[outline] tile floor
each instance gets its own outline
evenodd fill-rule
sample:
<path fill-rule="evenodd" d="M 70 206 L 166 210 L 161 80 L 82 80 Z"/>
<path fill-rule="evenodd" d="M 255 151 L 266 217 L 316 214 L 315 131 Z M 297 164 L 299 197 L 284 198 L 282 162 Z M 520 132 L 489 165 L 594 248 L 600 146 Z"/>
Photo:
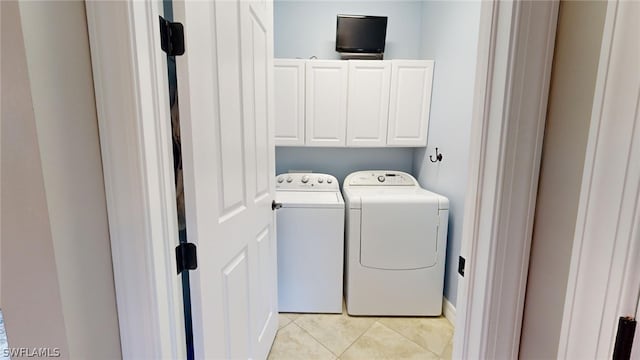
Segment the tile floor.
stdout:
<path fill-rule="evenodd" d="M 279 316 L 280 327 L 269 355 L 270 360 L 326 359 L 357 360 L 392 359 L 451 359 L 453 327 L 445 317 L 418 318 L 372 317 L 350 317 L 343 309 L 343 314 L 304 314 L 282 313 Z"/>

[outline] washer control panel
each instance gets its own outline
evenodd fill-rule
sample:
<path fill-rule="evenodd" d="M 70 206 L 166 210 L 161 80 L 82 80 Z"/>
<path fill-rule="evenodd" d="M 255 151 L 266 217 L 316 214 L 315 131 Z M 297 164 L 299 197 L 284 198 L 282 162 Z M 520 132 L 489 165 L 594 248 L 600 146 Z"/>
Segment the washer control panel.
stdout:
<path fill-rule="evenodd" d="M 416 186 L 417 184 L 416 180 L 410 175 L 403 172 L 391 171 L 364 171 L 355 174 L 350 180 L 349 185 L 354 186 Z"/>
<path fill-rule="evenodd" d="M 323 191 L 339 191 L 339 184 L 336 178 L 332 175 L 317 173 L 284 173 L 276 176 L 276 190 L 280 191 L 283 190 L 294 190 L 298 191 L 302 190 Z"/>

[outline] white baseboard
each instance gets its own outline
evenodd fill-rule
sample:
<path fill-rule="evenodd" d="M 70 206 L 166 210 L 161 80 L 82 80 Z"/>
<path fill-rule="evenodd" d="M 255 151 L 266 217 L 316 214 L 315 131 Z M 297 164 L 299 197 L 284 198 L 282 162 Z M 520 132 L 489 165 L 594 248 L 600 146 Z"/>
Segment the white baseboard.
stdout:
<path fill-rule="evenodd" d="M 443 298 L 443 313 L 446 319 L 455 327 L 456 310 L 454 306 L 444 297 Z"/>

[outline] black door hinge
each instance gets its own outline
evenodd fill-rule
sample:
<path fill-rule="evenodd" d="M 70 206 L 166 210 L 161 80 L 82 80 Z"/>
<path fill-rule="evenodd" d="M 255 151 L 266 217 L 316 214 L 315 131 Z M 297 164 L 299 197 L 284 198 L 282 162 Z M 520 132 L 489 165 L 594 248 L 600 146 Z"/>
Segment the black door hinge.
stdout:
<path fill-rule="evenodd" d="M 195 244 L 191 243 L 180 243 L 176 248 L 176 257 L 177 273 L 179 274 L 186 270 L 195 270 L 197 267 L 197 253 Z"/>
<path fill-rule="evenodd" d="M 278 209 L 282 208 L 282 203 L 279 203 L 274 200 L 273 199 L 271 207 L 274 211 Z"/>
<path fill-rule="evenodd" d="M 632 344 L 633 345 L 636 326 L 636 320 L 631 317 L 620 317 L 619 319 L 617 332 L 613 354 L 612 360 L 629 360 L 631 357 Z"/>
<path fill-rule="evenodd" d="M 459 255 L 458 272 L 459 274 L 464 277 L 465 273 L 465 265 L 466 261 L 464 257 L 460 256 Z"/>
<path fill-rule="evenodd" d="M 185 51 L 183 24 L 176 22 L 171 22 L 165 19 L 161 16 L 159 16 L 161 46 L 162 50 L 166 52 L 168 56 L 176 56 L 183 55 Z"/>

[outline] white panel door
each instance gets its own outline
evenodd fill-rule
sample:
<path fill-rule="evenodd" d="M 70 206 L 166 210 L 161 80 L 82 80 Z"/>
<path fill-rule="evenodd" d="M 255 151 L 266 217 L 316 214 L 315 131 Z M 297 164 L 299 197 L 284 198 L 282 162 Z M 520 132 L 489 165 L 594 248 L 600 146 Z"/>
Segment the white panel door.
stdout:
<path fill-rule="evenodd" d="M 277 331 L 277 277 L 274 220 L 271 204 L 274 195 L 273 90 L 273 17 L 271 1 L 218 0 L 207 2 L 174 2 L 175 20 L 184 23 L 186 50 L 185 56 L 177 57 L 187 228 L 188 238 L 198 246 L 198 269 L 192 272 L 191 289 L 195 356 L 199 359 L 265 359 Z"/>
<path fill-rule="evenodd" d="M 429 117 L 434 62 L 430 60 L 392 60 L 392 68 L 390 98 L 388 131 L 387 144 L 395 146 L 426 146 Z"/>
<path fill-rule="evenodd" d="M 301 59 L 274 59 L 274 90 L 275 94 L 274 98 L 275 120 L 275 146 L 297 146 L 304 145 L 305 113 L 305 60 Z"/>
<path fill-rule="evenodd" d="M 348 70 L 347 61 L 333 60 L 316 60 L 306 62 L 306 146 L 345 146 L 347 107 L 347 92 Z"/>
<path fill-rule="evenodd" d="M 385 146 L 387 139 L 387 127 L 391 70 L 391 63 L 387 61 L 361 60 L 350 60 L 349 65 L 348 81 L 347 140 L 347 146 L 354 147 L 364 147 Z"/>

